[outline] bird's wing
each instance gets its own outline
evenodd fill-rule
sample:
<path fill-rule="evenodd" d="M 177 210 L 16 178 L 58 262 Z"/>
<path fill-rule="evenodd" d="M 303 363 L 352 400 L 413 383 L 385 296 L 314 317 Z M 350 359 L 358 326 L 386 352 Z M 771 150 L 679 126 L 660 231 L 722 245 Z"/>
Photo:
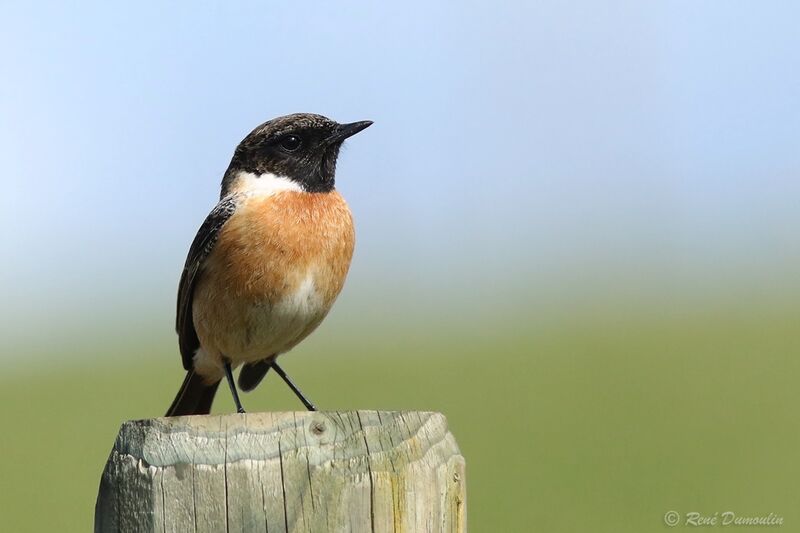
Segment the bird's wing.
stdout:
<path fill-rule="evenodd" d="M 192 309 L 193 295 L 196 283 L 202 274 L 205 261 L 212 250 L 222 228 L 234 213 L 239 199 L 238 195 L 231 195 L 222 199 L 209 214 L 198 231 L 191 245 L 181 277 L 178 290 L 177 301 L 176 328 L 179 338 L 179 345 L 184 367 L 187 371 L 192 369 L 193 356 L 199 347 L 199 340 L 193 324 Z"/>

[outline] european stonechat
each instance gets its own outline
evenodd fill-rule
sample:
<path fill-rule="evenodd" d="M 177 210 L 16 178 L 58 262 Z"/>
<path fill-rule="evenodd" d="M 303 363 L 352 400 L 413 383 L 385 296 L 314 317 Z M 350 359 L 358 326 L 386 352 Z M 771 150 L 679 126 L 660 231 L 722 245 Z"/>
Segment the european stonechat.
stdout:
<path fill-rule="evenodd" d="M 349 207 L 334 187 L 337 157 L 344 140 L 370 126 L 370 121 L 341 124 L 316 114 L 294 114 L 273 119 L 257 127 L 239 143 L 222 181 L 220 201 L 203 222 L 190 248 L 178 287 L 176 328 L 186 377 L 166 416 L 208 414 L 221 378 L 226 377 L 238 412 L 244 413 L 231 370 L 240 365 L 239 388 L 251 391 L 272 367 L 311 411 L 313 407 L 278 365 L 276 360 L 308 336 L 324 319 L 343 286 L 354 248 L 354 227 Z"/>

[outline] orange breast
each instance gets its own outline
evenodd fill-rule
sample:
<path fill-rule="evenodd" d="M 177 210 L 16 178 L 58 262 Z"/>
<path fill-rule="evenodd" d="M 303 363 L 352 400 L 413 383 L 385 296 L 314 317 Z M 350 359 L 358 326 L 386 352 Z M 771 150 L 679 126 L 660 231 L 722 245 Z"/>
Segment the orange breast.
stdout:
<path fill-rule="evenodd" d="M 298 342 L 313 329 L 325 315 L 343 286 L 354 248 L 354 232 L 351 214 L 344 200 L 338 192 L 312 194 L 292 191 L 284 191 L 267 196 L 255 196 L 245 199 L 222 229 L 214 248 L 205 265 L 202 276 L 195 290 L 193 311 L 195 326 L 204 349 L 211 352 L 242 352 L 241 358 L 235 353 L 224 353 L 228 358 L 245 360 L 251 358 L 243 352 L 259 353 L 261 358 L 272 354 L 260 352 L 275 346 L 285 348 Z M 295 296 L 310 279 L 314 289 L 314 301 L 305 308 L 298 304 L 296 314 L 308 313 L 308 324 L 302 329 L 302 317 L 270 316 L 269 309 L 282 309 L 283 303 Z M 269 329 L 271 324 L 281 320 L 296 320 L 290 327 Z"/>

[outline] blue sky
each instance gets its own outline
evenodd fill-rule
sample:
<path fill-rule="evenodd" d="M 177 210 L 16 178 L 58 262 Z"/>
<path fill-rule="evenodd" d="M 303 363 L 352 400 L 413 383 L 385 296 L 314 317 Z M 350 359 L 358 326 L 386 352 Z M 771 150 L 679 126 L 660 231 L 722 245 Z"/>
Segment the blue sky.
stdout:
<path fill-rule="evenodd" d="M 317 112 L 341 121 L 372 119 L 376 125 L 350 142 L 340 160 L 338 184 L 357 216 L 358 246 L 349 287 L 351 302 L 400 288 L 396 305 L 414 309 L 422 299 L 434 310 L 507 301 L 609 286 L 695 290 L 715 284 L 758 287 L 796 278 L 800 255 L 796 229 L 800 220 L 800 64 L 799 10 L 793 2 L 491 2 L 195 3 L 116 5 L 24 3 L 0 6 L 0 171 L 4 192 L 0 200 L 0 241 L 5 251 L 0 276 L 9 303 L 2 311 L 6 338 L 27 334 L 27 326 L 78 312 L 76 323 L 113 315 L 122 320 L 146 311 L 169 322 L 177 279 L 190 239 L 217 197 L 220 178 L 238 141 L 256 125 L 274 116 L 297 111 Z"/>

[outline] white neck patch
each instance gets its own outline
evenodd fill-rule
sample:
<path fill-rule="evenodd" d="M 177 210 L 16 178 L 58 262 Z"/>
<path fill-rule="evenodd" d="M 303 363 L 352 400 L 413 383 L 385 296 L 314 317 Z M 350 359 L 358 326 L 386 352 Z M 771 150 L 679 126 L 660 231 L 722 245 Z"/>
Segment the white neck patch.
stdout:
<path fill-rule="evenodd" d="M 255 174 L 250 172 L 241 171 L 236 175 L 231 188 L 231 192 L 238 192 L 251 194 L 268 196 L 283 191 L 288 191 L 303 192 L 302 187 L 296 182 L 286 177 L 277 175 L 270 173 Z"/>

